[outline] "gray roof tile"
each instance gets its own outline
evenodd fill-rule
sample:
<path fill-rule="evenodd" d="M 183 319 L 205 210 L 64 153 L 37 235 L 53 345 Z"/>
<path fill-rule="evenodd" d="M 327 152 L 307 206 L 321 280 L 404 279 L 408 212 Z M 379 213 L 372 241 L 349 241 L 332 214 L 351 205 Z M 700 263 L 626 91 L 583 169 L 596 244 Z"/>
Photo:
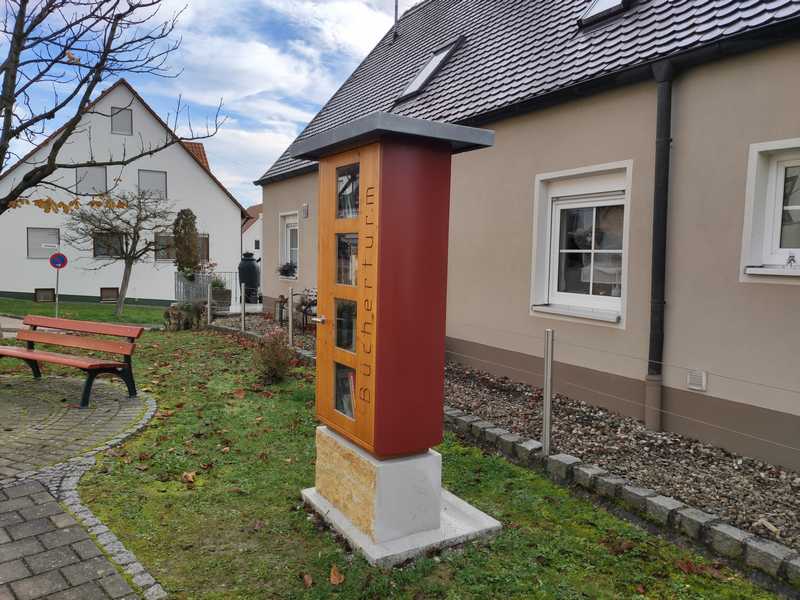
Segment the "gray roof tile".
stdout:
<path fill-rule="evenodd" d="M 580 29 L 577 20 L 586 8 L 588 0 L 425 0 L 405 13 L 399 23 L 399 38 L 389 31 L 298 137 L 307 137 L 378 110 L 407 116 L 460 123 L 594 79 L 632 68 L 726 38 L 800 16 L 800 0 L 636 0 L 628 10 L 596 26 Z M 432 52 L 461 34 L 465 40 L 420 95 L 398 103 L 397 98 L 430 57 Z M 288 149 L 258 181 L 278 179 L 314 168 L 314 162 L 292 159 Z"/>

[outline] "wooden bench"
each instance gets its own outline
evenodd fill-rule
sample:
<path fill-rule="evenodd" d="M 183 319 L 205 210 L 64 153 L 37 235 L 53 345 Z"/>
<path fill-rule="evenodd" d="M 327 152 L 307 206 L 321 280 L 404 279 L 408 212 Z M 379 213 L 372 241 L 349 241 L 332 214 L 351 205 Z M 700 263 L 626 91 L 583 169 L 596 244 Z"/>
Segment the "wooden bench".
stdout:
<path fill-rule="evenodd" d="M 120 325 L 28 315 L 22 323 L 30 328 L 20 330 L 17 334 L 17 339 L 27 343 L 27 347 L 0 346 L 0 356 L 20 359 L 28 364 L 35 378 L 41 378 L 39 363 L 51 363 L 80 369 L 87 374 L 81 402 L 81 408 L 88 407 L 92 388 L 95 378 L 100 374 L 109 373 L 119 377 L 126 383 L 130 398 L 137 395 L 134 379 L 131 358 L 135 348 L 135 340 L 140 337 L 144 329 L 138 326 Z M 80 356 L 43 351 L 34 349 L 36 343 L 67 348 L 77 348 L 121 355 L 121 360 Z M 126 341 L 73 335 L 60 331 L 126 338 Z M 49 331 L 39 331 L 38 328 L 45 328 Z"/>

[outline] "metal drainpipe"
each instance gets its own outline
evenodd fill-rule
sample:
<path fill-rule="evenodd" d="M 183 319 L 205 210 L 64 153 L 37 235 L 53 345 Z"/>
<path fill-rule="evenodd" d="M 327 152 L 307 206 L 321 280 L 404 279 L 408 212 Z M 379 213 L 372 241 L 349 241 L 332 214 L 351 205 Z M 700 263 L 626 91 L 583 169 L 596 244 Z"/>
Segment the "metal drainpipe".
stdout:
<path fill-rule="evenodd" d="M 651 294 L 651 310 L 648 373 L 646 380 L 645 413 L 645 424 L 648 429 L 658 431 L 662 430 L 662 369 L 665 316 L 665 289 L 670 163 L 671 144 L 672 88 L 674 70 L 671 62 L 665 61 L 653 65 L 652 69 L 657 85 L 657 124 L 653 204 Z"/>

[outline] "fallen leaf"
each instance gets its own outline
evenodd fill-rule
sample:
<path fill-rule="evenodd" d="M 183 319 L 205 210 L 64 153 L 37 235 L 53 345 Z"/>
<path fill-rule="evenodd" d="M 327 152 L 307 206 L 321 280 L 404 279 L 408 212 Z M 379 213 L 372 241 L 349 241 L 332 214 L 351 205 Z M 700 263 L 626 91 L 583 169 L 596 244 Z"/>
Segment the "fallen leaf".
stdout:
<path fill-rule="evenodd" d="M 141 452 L 138 457 L 139 461 L 145 462 L 151 459 L 151 455 L 150 454 L 145 452 Z"/>
<path fill-rule="evenodd" d="M 636 592 L 641 595 L 645 595 L 646 593 L 646 591 L 643 585 L 639 584 L 635 589 Z"/>
<path fill-rule="evenodd" d="M 246 394 L 245 390 L 240 388 L 241 389 L 235 389 L 233 393 L 234 397 L 240 400 L 244 398 Z"/>
<path fill-rule="evenodd" d="M 190 471 L 188 472 L 184 472 L 181 477 L 181 481 L 184 483 L 191 484 L 195 483 L 196 473 L 195 471 Z"/>
<path fill-rule="evenodd" d="M 339 571 L 336 565 L 332 565 L 330 573 L 330 583 L 335 586 L 341 585 L 345 580 L 345 576 Z"/>
<path fill-rule="evenodd" d="M 306 589 L 307 588 L 311 588 L 313 585 L 313 579 L 310 574 L 306 573 L 305 572 L 302 576 L 303 583 Z"/>
<path fill-rule="evenodd" d="M 246 492 L 239 487 L 233 487 L 228 489 L 229 493 L 234 494 L 242 495 L 246 495 Z"/>
<path fill-rule="evenodd" d="M 228 446 L 221 448 L 221 452 L 224 454 L 226 454 L 230 452 L 230 447 L 226 447 Z"/>
<path fill-rule="evenodd" d="M 147 471 L 149 468 L 149 466 L 144 464 L 140 464 L 135 466 L 135 468 L 140 471 Z"/>
<path fill-rule="evenodd" d="M 200 465 L 203 470 L 209 470 L 213 468 L 214 464 L 212 463 L 204 463 Z"/>

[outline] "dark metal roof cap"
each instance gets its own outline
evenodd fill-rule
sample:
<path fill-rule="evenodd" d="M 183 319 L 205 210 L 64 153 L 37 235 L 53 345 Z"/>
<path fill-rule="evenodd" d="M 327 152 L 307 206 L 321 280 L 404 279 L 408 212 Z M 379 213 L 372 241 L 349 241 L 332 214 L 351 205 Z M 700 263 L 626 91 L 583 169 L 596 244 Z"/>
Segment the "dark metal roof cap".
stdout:
<path fill-rule="evenodd" d="M 491 130 L 464 126 L 382 112 L 374 112 L 368 115 L 295 142 L 290 151 L 293 158 L 316 160 L 327 155 L 375 140 L 385 135 L 398 135 L 447 142 L 454 153 L 462 152 L 494 146 L 495 133 Z"/>

